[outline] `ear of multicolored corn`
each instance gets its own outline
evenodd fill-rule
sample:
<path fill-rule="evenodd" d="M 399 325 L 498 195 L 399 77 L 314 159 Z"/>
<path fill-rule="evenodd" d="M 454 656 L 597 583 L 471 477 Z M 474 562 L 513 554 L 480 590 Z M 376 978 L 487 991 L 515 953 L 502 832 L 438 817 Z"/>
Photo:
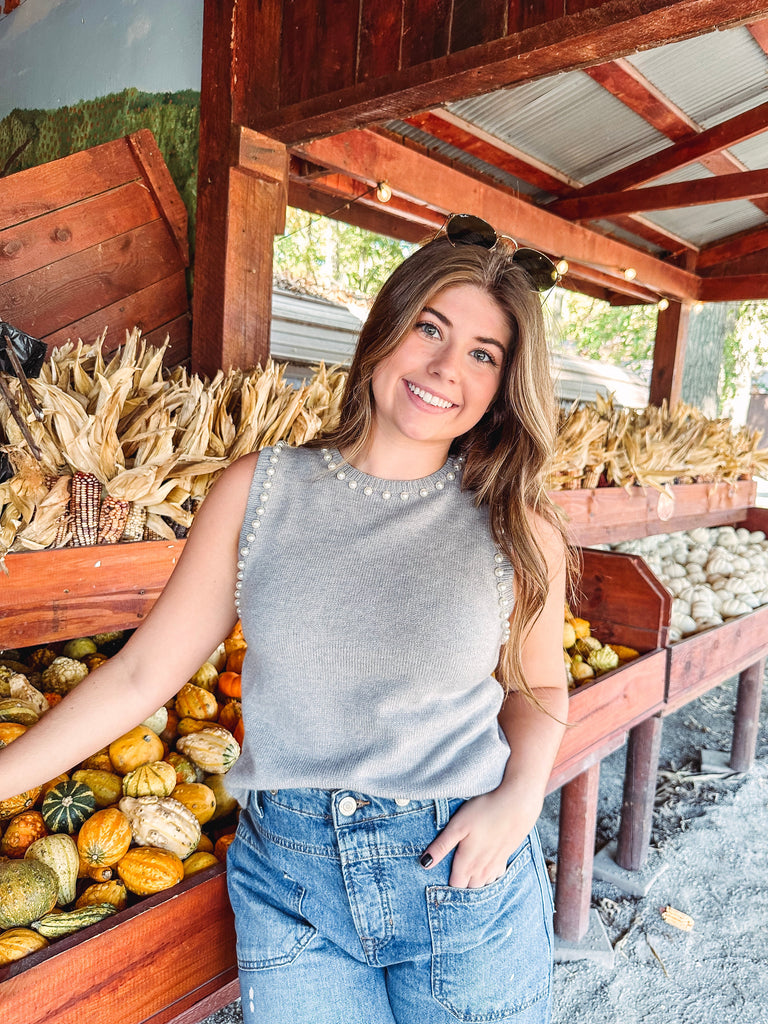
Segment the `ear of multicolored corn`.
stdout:
<path fill-rule="evenodd" d="M 101 483 L 93 474 L 78 471 L 73 475 L 71 489 L 71 515 L 73 531 L 73 546 L 88 546 L 97 544 L 100 506 L 102 487 Z"/>
<path fill-rule="evenodd" d="M 102 544 L 108 544 L 115 543 L 121 540 L 131 507 L 131 503 L 108 494 L 102 503 L 99 515 L 97 543 Z"/>
<path fill-rule="evenodd" d="M 122 535 L 120 539 L 124 542 L 133 542 L 143 540 L 144 528 L 146 522 L 147 516 L 146 508 L 133 503 L 125 522 Z"/>

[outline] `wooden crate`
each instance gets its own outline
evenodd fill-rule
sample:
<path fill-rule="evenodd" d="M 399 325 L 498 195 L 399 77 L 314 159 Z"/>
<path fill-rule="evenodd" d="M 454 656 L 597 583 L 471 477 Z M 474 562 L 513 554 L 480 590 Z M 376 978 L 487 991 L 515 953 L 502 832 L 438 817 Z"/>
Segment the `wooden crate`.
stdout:
<path fill-rule="evenodd" d="M 128 136 L 0 179 L 0 315 L 5 321 L 46 342 L 50 348 L 80 338 L 89 344 L 108 327 L 107 351 L 123 343 L 126 330 L 138 325 L 149 342 L 160 346 L 169 334 L 171 345 L 165 361 L 171 366 L 189 358 L 191 333 L 186 277 L 189 260 L 186 210 L 150 131 L 144 129 Z"/>
<path fill-rule="evenodd" d="M 163 540 L 10 554 L 5 559 L 7 574 L 0 573 L 0 605 L 3 609 L 0 624 L 0 648 L 23 647 L 113 630 L 135 628 L 147 613 L 162 590 L 184 547 L 185 540 L 168 541 Z"/>
<path fill-rule="evenodd" d="M 687 637 L 670 646 L 668 680 L 664 714 L 670 713 L 705 693 L 720 683 L 757 662 L 768 654 L 768 606 L 763 606 L 707 631 Z M 752 531 L 761 530 L 768 534 L 768 509 L 750 508 L 734 524 L 737 528 L 742 526 Z"/>
<path fill-rule="evenodd" d="M 558 788 L 623 744 L 628 729 L 658 711 L 664 702 L 667 662 L 665 647 L 672 599 L 640 556 L 585 549 L 583 553 L 582 592 L 576 611 L 592 623 L 592 632 L 604 643 L 621 643 L 639 650 L 641 657 L 574 690 L 569 697 L 569 727 L 563 739 L 549 783 L 549 792 Z"/>
<path fill-rule="evenodd" d="M 624 541 L 654 534 L 685 530 L 698 526 L 721 525 L 740 522 L 756 498 L 756 485 L 753 480 L 731 483 L 675 485 L 670 488 L 672 503 L 655 489 L 634 487 L 627 490 L 617 487 L 555 491 L 549 494 L 568 516 L 574 543 L 583 546 Z"/>
<path fill-rule="evenodd" d="M 217 865 L 167 891 L 148 898 L 106 920 L 0 970 L 0 1014 L 3 1024 L 186 1024 L 200 1019 L 238 997 L 233 918 L 226 891 L 225 866 Z"/>

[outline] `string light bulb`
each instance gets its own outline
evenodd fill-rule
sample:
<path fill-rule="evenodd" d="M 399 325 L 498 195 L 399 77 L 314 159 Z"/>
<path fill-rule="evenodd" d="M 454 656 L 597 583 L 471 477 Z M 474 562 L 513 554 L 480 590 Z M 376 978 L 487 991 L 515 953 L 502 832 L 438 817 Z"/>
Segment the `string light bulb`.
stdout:
<path fill-rule="evenodd" d="M 376 195 L 378 200 L 383 203 L 389 202 L 392 197 L 392 190 L 387 182 L 383 181 L 378 183 L 376 190 Z"/>
<path fill-rule="evenodd" d="M 623 270 L 623 275 L 626 281 L 633 281 L 637 276 L 637 270 L 632 267 L 628 267 Z"/>
<path fill-rule="evenodd" d="M 663 297 L 657 302 L 657 308 L 660 312 L 666 310 L 669 306 L 669 302 L 667 298 Z"/>
<path fill-rule="evenodd" d="M 694 313 L 700 313 L 704 307 L 704 303 L 701 301 L 697 301 L 692 308 Z"/>
<path fill-rule="evenodd" d="M 555 265 L 557 272 L 561 277 L 568 273 L 569 267 L 568 261 L 564 258 L 560 258 Z"/>

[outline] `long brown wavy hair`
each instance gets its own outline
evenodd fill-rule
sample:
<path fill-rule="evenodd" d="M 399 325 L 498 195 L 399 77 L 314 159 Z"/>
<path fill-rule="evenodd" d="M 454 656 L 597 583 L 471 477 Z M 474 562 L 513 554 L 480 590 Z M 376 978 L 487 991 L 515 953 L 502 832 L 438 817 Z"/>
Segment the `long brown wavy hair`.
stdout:
<path fill-rule="evenodd" d="M 540 707 L 522 671 L 521 648 L 527 632 L 543 608 L 549 588 L 547 563 L 531 526 L 531 511 L 552 525 L 563 538 L 565 563 L 572 564 L 561 514 L 548 497 L 544 484 L 556 437 L 558 409 L 553 386 L 541 302 L 524 271 L 512 261 L 513 249 L 500 241 L 491 252 L 477 245 L 454 245 L 440 235 L 412 254 L 394 271 L 379 291 L 361 333 L 345 385 L 339 426 L 311 444 L 331 444 L 345 452 L 350 462 L 366 447 L 373 425 L 372 375 L 377 365 L 395 350 L 419 318 L 430 298 L 446 287 L 469 284 L 478 287 L 497 303 L 509 323 L 510 342 L 497 395 L 487 412 L 471 430 L 454 440 L 450 453 L 465 456 L 462 487 L 475 492 L 477 505 L 488 504 L 492 539 L 512 564 L 516 578 L 516 596 L 510 621 L 510 637 L 502 649 L 496 675 L 506 689 L 518 689 Z"/>

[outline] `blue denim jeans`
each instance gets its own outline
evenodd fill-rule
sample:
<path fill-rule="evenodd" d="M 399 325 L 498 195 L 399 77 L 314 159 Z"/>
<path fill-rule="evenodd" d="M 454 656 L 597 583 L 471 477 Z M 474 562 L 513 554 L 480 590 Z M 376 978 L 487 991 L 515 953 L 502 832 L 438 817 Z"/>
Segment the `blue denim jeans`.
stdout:
<path fill-rule="evenodd" d="M 241 815 L 236 838 L 228 852 L 227 877 L 237 930 L 237 953 L 245 1024 L 432 1024 L 509 1021 L 519 1024 L 545 1024 L 549 1021 L 552 951 L 552 899 L 539 839 L 535 829 L 511 856 L 505 875 L 483 888 L 465 889 L 448 886 L 451 856 L 425 871 L 418 858 L 463 801 L 446 799 L 401 801 L 365 796 L 356 792 L 301 789 L 256 793 Z"/>

